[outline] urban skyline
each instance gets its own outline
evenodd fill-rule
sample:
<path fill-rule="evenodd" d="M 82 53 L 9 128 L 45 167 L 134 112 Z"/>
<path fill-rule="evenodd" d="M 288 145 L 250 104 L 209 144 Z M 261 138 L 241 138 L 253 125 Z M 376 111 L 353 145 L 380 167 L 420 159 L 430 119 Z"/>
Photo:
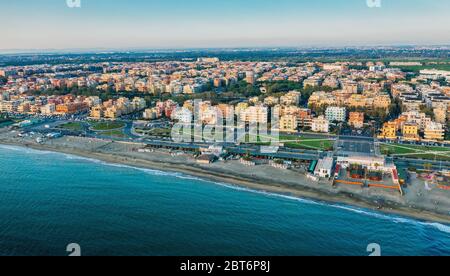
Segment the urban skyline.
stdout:
<path fill-rule="evenodd" d="M 149 267 L 178 272 L 279 272 L 280 259 L 271 260 L 269 256 L 450 256 L 450 9 L 450 0 L 135 0 L 131 1 L 83 0 L 0 1 L 0 202 L 0 256 L 185 256 L 167 265 L 159 259 Z M 217 260 L 206 256 L 222 256 L 228 259 Z M 294 259 L 291 270 L 299 267 Z"/>

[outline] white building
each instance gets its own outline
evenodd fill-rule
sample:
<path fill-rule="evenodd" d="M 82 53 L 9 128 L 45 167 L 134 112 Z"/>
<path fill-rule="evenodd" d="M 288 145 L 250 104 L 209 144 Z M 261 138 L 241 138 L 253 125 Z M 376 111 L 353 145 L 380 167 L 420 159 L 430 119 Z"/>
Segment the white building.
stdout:
<path fill-rule="evenodd" d="M 97 96 L 91 96 L 87 98 L 83 101 L 89 106 L 87 107 L 93 107 L 101 104 L 102 103 L 101 99 Z"/>
<path fill-rule="evenodd" d="M 53 104 L 49 104 L 42 106 L 40 110 L 42 114 L 46 115 L 50 115 L 54 113 L 55 113 L 56 109 L 56 108 L 55 104 L 51 103 Z"/>
<path fill-rule="evenodd" d="M 158 110 L 157 108 L 153 108 L 149 109 L 146 109 L 143 113 L 143 118 L 147 120 L 154 120 L 158 118 L 159 117 Z"/>
<path fill-rule="evenodd" d="M 434 141 L 440 141 L 444 140 L 445 135 L 445 131 L 442 124 L 434 122 L 430 122 L 426 127 L 424 132 L 424 136 L 425 140 Z"/>
<path fill-rule="evenodd" d="M 132 100 L 131 105 L 133 106 L 134 110 L 138 110 L 137 111 L 145 109 L 147 105 L 145 99 L 138 97 L 136 97 Z"/>
<path fill-rule="evenodd" d="M 266 124 L 268 121 L 268 108 L 263 106 L 251 106 L 246 109 L 241 111 L 239 116 L 240 116 L 241 123 L 242 122 L 255 123 L 259 123 Z"/>
<path fill-rule="evenodd" d="M 361 156 L 351 156 L 349 157 L 338 157 L 337 162 L 340 166 L 344 169 L 348 168 L 351 165 L 360 165 L 372 171 L 382 171 L 388 173 L 392 172 L 392 170 L 396 168 L 394 163 L 390 163 L 392 164 L 387 164 L 385 158 L 381 157 Z"/>
<path fill-rule="evenodd" d="M 215 107 L 210 106 L 200 110 L 200 119 L 202 123 L 207 124 L 213 125 L 217 123 L 219 119 L 219 110 Z"/>
<path fill-rule="evenodd" d="M 192 121 L 193 115 L 191 111 L 189 109 L 185 108 L 177 108 L 172 114 L 172 119 L 175 120 L 176 120 L 182 123 L 191 123 Z"/>
<path fill-rule="evenodd" d="M 327 157 L 328 158 L 321 159 L 319 160 L 315 170 L 314 175 L 318 177 L 327 178 L 331 177 L 333 168 L 334 162 L 333 158 Z"/>
<path fill-rule="evenodd" d="M 0 112 L 17 112 L 17 109 L 20 103 L 19 101 L 0 101 Z"/>
<path fill-rule="evenodd" d="M 301 93 L 297 91 L 290 91 L 290 92 L 280 98 L 280 104 L 283 105 L 293 105 L 298 106 L 300 103 L 301 97 Z"/>
<path fill-rule="evenodd" d="M 346 108 L 344 107 L 328 107 L 326 110 L 325 115 L 328 121 L 333 122 L 333 121 L 344 122 L 346 121 Z"/>
<path fill-rule="evenodd" d="M 324 64 L 323 66 L 323 70 L 328 71 L 341 71 L 345 69 L 345 66 L 341 64 L 338 64 L 335 63 L 331 64 Z"/>

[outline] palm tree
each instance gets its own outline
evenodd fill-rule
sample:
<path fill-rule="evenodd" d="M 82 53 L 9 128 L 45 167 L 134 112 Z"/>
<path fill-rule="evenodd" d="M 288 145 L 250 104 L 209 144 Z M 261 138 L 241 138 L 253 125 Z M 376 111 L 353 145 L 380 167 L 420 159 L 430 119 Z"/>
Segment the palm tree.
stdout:
<path fill-rule="evenodd" d="M 377 172 L 378 170 L 378 169 L 380 166 L 380 164 L 376 163 L 375 162 L 374 166 L 376 170 Z"/>

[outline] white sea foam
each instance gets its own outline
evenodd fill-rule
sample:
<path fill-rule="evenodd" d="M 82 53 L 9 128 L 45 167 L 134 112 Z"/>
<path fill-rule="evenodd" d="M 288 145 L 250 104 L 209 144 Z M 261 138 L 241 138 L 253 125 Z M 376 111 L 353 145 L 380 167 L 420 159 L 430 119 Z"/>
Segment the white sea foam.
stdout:
<path fill-rule="evenodd" d="M 383 214 L 378 212 L 365 209 L 338 204 L 332 204 L 324 202 L 284 195 L 263 191 L 254 190 L 249 188 L 244 188 L 224 183 L 216 183 L 216 184 L 237 190 L 255 193 L 261 194 L 266 196 L 284 198 L 284 199 L 293 200 L 303 203 L 313 205 L 319 205 L 329 207 L 336 208 L 350 212 L 356 213 L 361 215 L 373 217 L 379 219 L 387 220 L 396 223 L 408 224 L 413 225 L 434 228 L 442 232 L 446 233 L 450 233 L 450 226 L 439 223 L 423 222 L 416 220 L 398 216 L 394 215 Z"/>
<path fill-rule="evenodd" d="M 38 150 L 30 148 L 24 147 L 19 146 L 7 145 L 0 144 L 0 148 L 5 150 L 14 151 L 18 151 L 29 154 L 44 155 L 54 154 L 58 154 L 58 153 L 51 151 L 42 150 Z"/>
<path fill-rule="evenodd" d="M 450 233 L 450 226 L 434 222 L 424 222 L 394 215 L 384 214 L 374 211 L 341 204 L 334 204 L 291 196 L 248 188 L 221 182 L 215 182 L 192 176 L 186 174 L 149 169 L 102 161 L 97 159 L 78 156 L 70 154 L 60 153 L 31 149 L 18 146 L 0 145 L 0 148 L 15 151 L 21 151 L 26 153 L 41 154 L 59 154 L 70 160 L 82 160 L 103 165 L 136 170 L 144 172 L 152 175 L 161 176 L 170 176 L 182 179 L 194 180 L 203 182 L 212 183 L 235 190 L 260 194 L 265 196 L 281 198 L 295 201 L 311 205 L 318 205 L 341 209 L 342 210 L 389 221 L 396 223 L 408 224 L 418 226 L 433 228 L 445 233 Z"/>
<path fill-rule="evenodd" d="M 2 149 L 16 151 L 23 151 L 25 148 L 26 150 L 26 148 L 15 146 L 6 145 L 0 144 L 0 148 Z"/>

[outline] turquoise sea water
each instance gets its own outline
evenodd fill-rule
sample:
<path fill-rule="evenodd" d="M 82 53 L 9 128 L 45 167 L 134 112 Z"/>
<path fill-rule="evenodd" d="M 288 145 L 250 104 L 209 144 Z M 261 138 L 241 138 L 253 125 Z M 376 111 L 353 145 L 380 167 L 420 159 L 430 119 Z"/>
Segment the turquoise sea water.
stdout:
<path fill-rule="evenodd" d="M 377 243 L 381 246 L 383 255 L 450 255 L 450 226 L 434 223 L 419 222 L 412 219 L 386 215 L 348 206 L 335 205 L 250 191 L 223 184 L 214 183 L 183 175 L 121 166 L 62 154 L 38 151 L 16 147 L 0 146 L 0 255 L 67 255 L 66 246 L 71 243 L 79 243 L 83 255 L 369 255 L 366 251 L 368 243 Z"/>

